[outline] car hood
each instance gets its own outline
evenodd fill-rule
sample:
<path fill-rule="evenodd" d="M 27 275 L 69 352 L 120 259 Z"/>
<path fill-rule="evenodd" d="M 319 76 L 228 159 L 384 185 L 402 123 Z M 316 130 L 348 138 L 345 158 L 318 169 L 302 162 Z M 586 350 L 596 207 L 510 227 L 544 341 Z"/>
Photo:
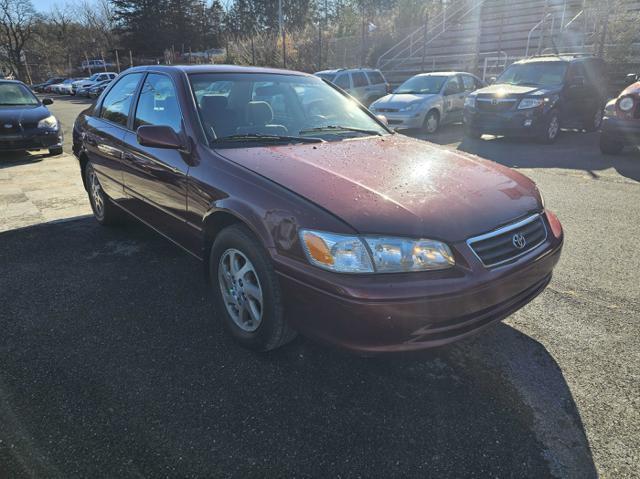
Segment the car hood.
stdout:
<path fill-rule="evenodd" d="M 402 108 L 414 103 L 420 103 L 428 101 L 438 95 L 432 94 L 389 94 L 375 101 L 374 106 L 378 108 Z"/>
<path fill-rule="evenodd" d="M 621 92 L 620 96 L 629 95 L 640 95 L 640 82 L 636 82 L 636 83 L 630 85 Z"/>
<path fill-rule="evenodd" d="M 35 123 L 51 115 L 48 109 L 42 105 L 36 106 L 0 106 L 0 131 L 4 125 L 10 123 L 14 125 L 18 123 Z"/>
<path fill-rule="evenodd" d="M 506 96 L 542 95 L 545 95 L 556 91 L 558 90 L 548 87 L 542 87 L 521 85 L 499 84 L 494 84 L 480 89 L 474 93 L 478 95 L 497 96 L 501 97 Z"/>
<path fill-rule="evenodd" d="M 315 144 L 245 148 L 217 150 L 219 154 L 277 183 L 333 213 L 360 233 L 423 237 L 451 241 L 458 241 L 493 229 L 541 209 L 541 201 L 535 184 L 523 175 L 492 162 L 398 135 L 390 135 L 385 137 L 367 138 Z"/>

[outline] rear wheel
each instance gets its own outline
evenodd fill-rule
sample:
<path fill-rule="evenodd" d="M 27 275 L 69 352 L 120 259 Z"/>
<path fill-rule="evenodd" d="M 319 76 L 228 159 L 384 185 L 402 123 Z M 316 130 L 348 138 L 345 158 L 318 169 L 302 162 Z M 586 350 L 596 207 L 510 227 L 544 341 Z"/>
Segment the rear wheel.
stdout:
<path fill-rule="evenodd" d="M 560 119 L 557 111 L 552 110 L 549 114 L 547 119 L 542 128 L 539 138 L 541 142 L 549 144 L 554 143 L 557 139 L 560 132 Z"/>
<path fill-rule="evenodd" d="M 615 155 L 621 153 L 624 147 L 624 145 L 618 141 L 611 138 L 607 135 L 603 133 L 600 137 L 600 144 L 599 142 L 600 149 L 603 154 Z"/>
<path fill-rule="evenodd" d="M 122 215 L 121 211 L 113 203 L 103 190 L 92 164 L 89 162 L 85 169 L 85 182 L 91 205 L 94 216 L 99 223 L 105 226 L 115 224 L 121 219 Z"/>
<path fill-rule="evenodd" d="M 427 114 L 424 120 L 422 129 L 425 133 L 432 134 L 438 130 L 440 121 L 440 116 L 437 110 L 430 110 Z"/>
<path fill-rule="evenodd" d="M 279 282 L 269 256 L 260 242 L 245 225 L 231 225 L 218 234 L 212 248 L 209 261 L 210 275 L 218 313 L 222 318 L 224 327 L 237 342 L 246 348 L 258 351 L 268 351 L 279 347 L 289 342 L 295 337 L 295 333 L 284 320 L 282 297 Z"/>
<path fill-rule="evenodd" d="M 599 130 L 602 123 L 603 116 L 604 112 L 602 107 L 598 107 L 596 111 L 585 121 L 585 125 L 584 127 L 587 132 L 593 132 Z"/>

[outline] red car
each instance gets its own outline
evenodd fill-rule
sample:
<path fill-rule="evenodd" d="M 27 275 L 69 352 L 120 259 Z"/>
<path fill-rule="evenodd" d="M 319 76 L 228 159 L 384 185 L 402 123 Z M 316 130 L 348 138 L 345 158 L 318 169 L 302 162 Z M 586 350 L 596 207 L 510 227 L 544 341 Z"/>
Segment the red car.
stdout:
<path fill-rule="evenodd" d="M 603 121 L 600 139 L 600 148 L 603 153 L 608 154 L 617 154 L 621 152 L 625 146 L 635 146 L 640 145 L 640 80 L 628 86 L 616 99 L 610 101 L 605 108 L 605 116 Z"/>
<path fill-rule="evenodd" d="M 367 354 L 429 348 L 464 338 L 515 312 L 543 291 L 560 256 L 564 236 L 559 220 L 545 206 L 536 185 L 520 173 L 488 161 L 395 134 L 366 109 L 327 82 L 310 75 L 282 70 L 225 66 L 152 66 L 129 69 L 114 81 L 95 104 L 79 116 L 74 127 L 74 147 L 96 219 L 103 224 L 112 223 L 124 211 L 143 222 L 207 264 L 218 316 L 235 339 L 248 348 L 267 351 L 287 343 L 297 332 L 335 346 Z"/>

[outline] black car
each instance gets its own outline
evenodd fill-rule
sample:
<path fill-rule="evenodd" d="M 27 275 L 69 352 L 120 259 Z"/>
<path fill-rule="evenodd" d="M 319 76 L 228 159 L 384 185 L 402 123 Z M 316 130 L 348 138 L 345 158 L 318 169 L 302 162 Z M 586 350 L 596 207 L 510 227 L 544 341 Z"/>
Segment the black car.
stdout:
<path fill-rule="evenodd" d="M 47 108 L 54 101 L 46 98 L 41 102 L 23 82 L 2 80 L 0 84 L 0 151 L 21 151 L 47 149 L 53 155 L 61 154 L 63 150 L 63 134 L 60 124 Z"/>
<path fill-rule="evenodd" d="M 43 92 L 45 87 L 50 86 L 48 85 L 58 84 L 65 80 L 65 77 L 53 77 L 42 83 L 31 85 L 31 89 L 37 92 Z"/>
<path fill-rule="evenodd" d="M 601 59 L 591 56 L 561 55 L 535 57 L 516 62 L 507 68 L 492 85 L 478 90 L 468 96 L 465 102 L 464 114 L 465 132 L 468 137 L 477 138 L 484 134 L 534 137 L 544 142 L 550 143 L 555 141 L 561 128 L 574 128 L 595 131 L 601 126 L 607 90 L 605 64 Z"/>

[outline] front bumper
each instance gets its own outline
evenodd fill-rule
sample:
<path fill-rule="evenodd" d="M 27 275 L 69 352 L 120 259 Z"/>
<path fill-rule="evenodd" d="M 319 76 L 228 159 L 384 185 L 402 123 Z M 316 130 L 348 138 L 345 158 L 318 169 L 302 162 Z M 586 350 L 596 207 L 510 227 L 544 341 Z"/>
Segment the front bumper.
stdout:
<path fill-rule="evenodd" d="M 297 263 L 276 257 L 277 270 L 284 293 L 286 315 L 292 326 L 304 335 L 340 348 L 363 354 L 374 354 L 421 350 L 447 344 L 467 337 L 510 315 L 525 305 L 543 291 L 561 254 L 563 234 L 559 225 L 555 234 L 550 227 L 547 240 L 541 245 L 508 265 L 494 268 L 485 268 L 463 242 L 452 245 L 459 256 L 458 265 L 450 270 L 408 274 L 359 276 L 355 275 L 318 274 L 316 268 L 310 275 Z"/>
<path fill-rule="evenodd" d="M 636 145 L 640 145 L 640 119 L 622 119 L 610 117 L 604 117 L 602 125 L 602 134 L 607 136 L 611 140 L 613 140 L 629 146 Z"/>
<path fill-rule="evenodd" d="M 537 108 L 522 110 L 510 110 L 499 112 L 484 112 L 476 109 L 465 108 L 463 118 L 464 124 L 470 129 L 482 134 L 500 135 L 509 136 L 535 136 L 539 134 L 545 126 L 547 118 L 545 112 Z"/>
<path fill-rule="evenodd" d="M 10 135 L 0 135 L 0 151 L 21 151 L 45 149 L 54 148 L 63 146 L 63 135 L 62 130 L 54 130 L 50 131 L 42 130 L 32 130 Z"/>
<path fill-rule="evenodd" d="M 424 120 L 425 112 L 393 112 L 375 111 L 374 114 L 379 115 L 384 115 L 387 120 L 389 128 L 396 130 L 399 129 L 417 129 L 422 127 Z"/>

